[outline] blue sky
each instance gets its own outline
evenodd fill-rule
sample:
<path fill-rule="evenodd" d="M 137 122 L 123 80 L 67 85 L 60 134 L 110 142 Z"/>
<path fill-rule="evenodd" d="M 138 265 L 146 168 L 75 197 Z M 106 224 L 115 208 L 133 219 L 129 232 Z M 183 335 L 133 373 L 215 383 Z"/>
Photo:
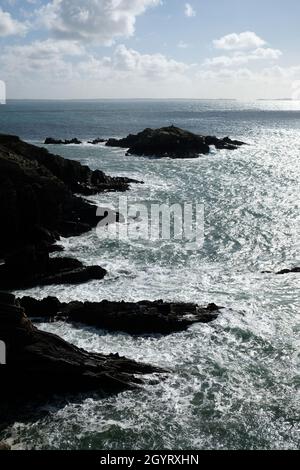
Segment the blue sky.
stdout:
<path fill-rule="evenodd" d="M 300 1 L 294 0 L 193 0 L 187 1 L 178 0 L 0 0 L 0 80 L 6 80 L 9 98 L 171 98 L 232 98 L 245 99 L 286 97 L 300 99 L 299 21 L 300 15 Z"/>

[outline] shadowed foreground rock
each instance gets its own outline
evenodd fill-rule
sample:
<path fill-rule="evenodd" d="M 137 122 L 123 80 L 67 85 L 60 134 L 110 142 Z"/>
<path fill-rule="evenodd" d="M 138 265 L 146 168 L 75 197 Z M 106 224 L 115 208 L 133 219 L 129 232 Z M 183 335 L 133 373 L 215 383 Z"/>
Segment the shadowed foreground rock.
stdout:
<path fill-rule="evenodd" d="M 219 139 L 213 136 L 205 136 L 197 135 L 185 130 L 173 126 L 153 130 L 149 128 L 136 135 L 130 135 L 123 139 L 109 139 L 106 144 L 107 146 L 114 147 L 128 148 L 128 154 L 142 156 L 170 157 L 171 158 L 197 158 L 201 154 L 209 154 L 211 145 L 213 145 L 218 149 L 223 149 L 234 150 L 245 144 L 239 141 L 234 141 L 227 137 L 223 139 Z"/>
<path fill-rule="evenodd" d="M 13 295 L 0 292 L 0 340 L 6 343 L 6 365 L 0 366 L 0 377 L 1 381 L 0 396 L 27 395 L 31 398 L 35 395 L 47 394 L 55 392 L 70 392 L 94 390 L 99 390 L 107 392 L 117 392 L 137 386 L 143 382 L 136 375 L 164 372 L 160 369 L 115 355 L 105 355 L 87 352 L 72 345 L 55 335 L 43 332 L 34 327 L 26 315 L 23 308 L 17 303 Z"/>
<path fill-rule="evenodd" d="M 148 301 L 144 301 L 135 303 L 125 302 L 115 302 L 103 301 L 98 303 L 84 302 L 61 303 L 56 297 L 49 297 L 40 301 L 29 297 L 24 297 L 19 301 L 29 317 L 34 318 L 42 317 L 51 320 L 61 320 L 93 326 L 111 331 L 123 331 L 132 334 L 168 334 L 179 331 L 185 330 L 190 326 L 196 323 L 209 323 L 217 318 L 221 307 L 211 304 L 204 308 L 194 304 L 174 303 L 168 303 L 161 301 L 152 302 Z"/>

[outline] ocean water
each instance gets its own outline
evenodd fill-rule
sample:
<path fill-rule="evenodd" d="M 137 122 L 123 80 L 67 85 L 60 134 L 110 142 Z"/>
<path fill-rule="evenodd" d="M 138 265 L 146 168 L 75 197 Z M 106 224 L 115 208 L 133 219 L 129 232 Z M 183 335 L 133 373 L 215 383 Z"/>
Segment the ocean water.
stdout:
<path fill-rule="evenodd" d="M 191 252 L 186 244 L 173 240 L 148 241 L 127 239 L 114 240 L 91 232 L 79 237 L 62 240 L 66 255 L 74 256 L 88 264 L 100 264 L 110 272 L 105 279 L 78 286 L 52 286 L 15 292 L 41 298 L 53 294 L 63 300 L 156 300 L 196 302 L 203 305 L 213 301 L 224 308 L 218 320 L 208 325 L 195 325 L 187 331 L 166 336 L 137 337 L 62 323 L 40 324 L 39 328 L 55 333 L 86 350 L 120 354 L 167 368 L 171 373 L 147 381 L 144 387 L 112 397 L 89 396 L 69 397 L 61 402 L 59 398 L 38 410 L 44 412 L 29 421 L 21 419 L 1 433 L 0 438 L 7 437 L 15 449 L 294 449 L 300 446 L 299 403 L 299 299 L 300 290 L 299 275 L 276 276 L 262 273 L 300 265 L 299 247 L 300 103 L 287 101 L 244 103 L 231 101 L 136 101 L 12 102 L 0 107 L 0 132 L 17 134 L 25 140 L 41 145 L 45 137 L 70 138 L 75 136 L 84 141 L 82 146 L 48 146 L 49 150 L 114 175 L 121 175 L 143 180 L 145 185 L 134 185 L 127 195 L 130 203 L 146 202 L 174 203 L 195 202 L 205 205 L 205 238 L 203 247 Z M 240 139 L 251 144 L 233 152 L 212 150 L 211 155 L 191 160 L 150 159 L 125 155 L 125 151 L 86 144 L 89 139 L 97 137 L 120 137 L 146 128 L 171 124 L 200 133 Z M 89 198 L 100 204 L 118 204 L 119 194 L 108 193 Z M 136 219 L 128 222 L 134 228 Z"/>

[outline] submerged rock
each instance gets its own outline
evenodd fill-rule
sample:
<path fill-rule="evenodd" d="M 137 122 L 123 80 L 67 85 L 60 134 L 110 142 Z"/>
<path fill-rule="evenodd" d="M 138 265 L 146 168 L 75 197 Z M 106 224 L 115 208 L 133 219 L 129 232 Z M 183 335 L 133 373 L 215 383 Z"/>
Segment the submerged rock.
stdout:
<path fill-rule="evenodd" d="M 148 301 L 143 301 L 135 303 L 127 302 L 116 302 L 104 301 L 96 303 L 88 302 L 80 302 L 62 303 L 54 297 L 49 297 L 40 301 L 29 297 L 24 297 L 18 300 L 30 318 L 40 317 L 50 320 L 57 319 L 62 319 L 66 321 L 93 326 L 111 331 L 123 331 L 132 334 L 169 334 L 173 332 L 185 330 L 190 326 L 196 323 L 209 323 L 217 318 L 221 308 L 212 303 L 206 307 L 201 307 L 195 304 L 179 303 L 169 303 L 161 301 L 152 302 Z"/>
<path fill-rule="evenodd" d="M 5 342 L 7 361 L 6 365 L 0 366 L 0 378 L 1 382 L 0 393 L 1 397 L 27 396 L 31 398 L 36 395 L 49 394 L 59 392 L 70 392 L 94 390 L 102 390 L 106 392 L 117 392 L 134 387 L 143 382 L 137 375 L 163 372 L 161 369 L 120 357 L 119 355 L 105 355 L 87 352 L 72 345 L 55 335 L 40 331 L 32 324 L 21 307 L 12 295 L 0 292 L 0 340 Z"/>
<path fill-rule="evenodd" d="M 170 157 L 171 158 L 196 158 L 203 154 L 208 154 L 210 151 L 210 145 L 214 145 L 217 149 L 226 149 L 233 150 L 244 144 L 243 142 L 233 141 L 228 137 L 221 139 L 214 137 L 197 135 L 188 131 L 173 126 L 160 128 L 155 130 L 148 128 L 136 135 L 130 135 L 123 139 L 109 139 L 106 144 L 107 146 L 114 147 L 128 148 L 128 154 L 142 156 Z"/>

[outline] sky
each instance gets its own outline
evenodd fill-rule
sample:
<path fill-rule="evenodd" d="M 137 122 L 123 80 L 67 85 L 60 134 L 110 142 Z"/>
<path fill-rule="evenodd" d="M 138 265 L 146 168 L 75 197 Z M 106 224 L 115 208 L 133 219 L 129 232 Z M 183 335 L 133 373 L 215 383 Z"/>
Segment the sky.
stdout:
<path fill-rule="evenodd" d="M 73 99 L 140 98 L 239 99 L 243 100 L 288 98 L 300 100 L 300 82 L 299 31 L 300 0 L 192 0 L 188 2 L 180 0 L 0 0 L 0 79 L 6 83 L 8 99 Z"/>

